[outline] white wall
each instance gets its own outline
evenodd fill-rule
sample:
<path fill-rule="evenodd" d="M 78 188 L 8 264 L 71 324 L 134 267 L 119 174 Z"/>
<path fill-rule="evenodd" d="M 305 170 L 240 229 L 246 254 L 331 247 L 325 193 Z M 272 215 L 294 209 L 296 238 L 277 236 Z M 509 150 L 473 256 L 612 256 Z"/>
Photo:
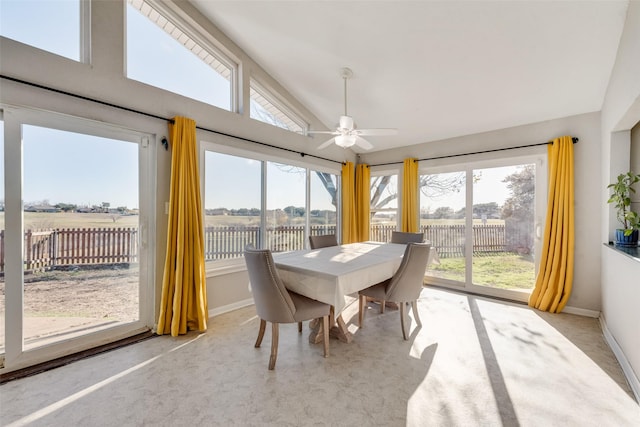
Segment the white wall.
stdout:
<path fill-rule="evenodd" d="M 601 187 L 600 172 L 600 116 L 598 112 L 576 116 L 450 139 L 364 155 L 362 161 L 371 165 L 396 161 L 401 162 L 404 158 L 411 157 L 422 159 L 446 155 L 481 151 L 507 147 L 543 143 L 565 134 L 580 138 L 574 146 L 575 178 L 575 273 L 572 293 L 567 307 L 598 312 L 601 308 L 600 295 L 600 239 L 596 229 L 601 220 L 600 200 L 593 196 L 594 190 Z M 535 152 L 544 152 L 548 147 L 542 146 L 533 148 L 503 151 L 479 155 L 459 157 L 428 162 L 431 165 L 452 164 L 489 158 L 529 154 Z"/>
<path fill-rule="evenodd" d="M 632 129 L 640 120 L 640 2 L 632 1 L 629 5 L 627 16 L 615 64 L 602 108 L 602 164 L 601 209 L 603 213 L 601 232 L 601 239 L 605 242 L 612 240 L 613 231 L 617 225 L 615 215 L 606 202 L 609 193 L 605 186 L 620 173 L 625 172 L 631 167 L 631 151 Z M 640 324 L 640 292 L 638 287 L 640 274 L 640 261 L 631 259 L 607 245 L 601 248 L 602 254 L 602 318 L 609 334 L 605 335 L 611 346 L 615 351 L 636 394 L 640 399 L 640 344 L 638 328 Z"/>

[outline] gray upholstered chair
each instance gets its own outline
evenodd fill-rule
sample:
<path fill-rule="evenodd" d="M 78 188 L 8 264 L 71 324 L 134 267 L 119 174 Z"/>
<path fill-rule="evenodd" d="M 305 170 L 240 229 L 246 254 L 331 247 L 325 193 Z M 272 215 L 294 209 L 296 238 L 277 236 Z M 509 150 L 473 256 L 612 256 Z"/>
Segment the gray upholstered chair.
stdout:
<path fill-rule="evenodd" d="M 246 248 L 244 254 L 257 313 L 260 320 L 260 330 L 254 347 L 259 348 L 263 338 L 267 321 L 272 323 L 272 338 L 271 353 L 269 363 L 269 370 L 273 370 L 276 363 L 280 323 L 298 323 L 298 332 L 302 331 L 302 321 L 322 318 L 322 322 L 324 345 L 324 357 L 329 357 L 329 325 L 330 305 L 303 296 L 286 289 L 276 269 L 271 251 L 267 249 L 261 250 Z"/>
<path fill-rule="evenodd" d="M 391 238 L 391 243 L 402 243 L 404 244 L 413 242 L 420 243 L 424 242 L 424 233 L 401 232 L 397 231 L 393 231 Z"/>
<path fill-rule="evenodd" d="M 406 244 L 411 242 L 420 243 L 424 242 L 424 234 L 420 233 L 406 232 L 392 231 L 391 241 L 390 243 Z M 383 301 L 379 301 L 380 305 L 380 314 L 385 312 L 386 301 L 382 300 Z"/>
<path fill-rule="evenodd" d="M 363 290 L 359 291 L 359 326 L 363 327 L 364 310 L 367 297 L 379 300 L 396 302 L 399 306 L 401 325 L 404 339 L 407 340 L 408 334 L 405 309 L 407 304 L 411 304 L 417 325 L 421 325 L 417 308 L 417 300 L 422 289 L 425 272 L 427 266 L 431 245 L 422 243 L 408 243 L 400 266 L 392 278 L 372 286 Z"/>
<path fill-rule="evenodd" d="M 321 235 L 309 236 L 310 249 L 316 249 L 325 247 L 336 246 L 338 245 L 337 236 L 334 234 L 329 234 L 325 235 Z"/>

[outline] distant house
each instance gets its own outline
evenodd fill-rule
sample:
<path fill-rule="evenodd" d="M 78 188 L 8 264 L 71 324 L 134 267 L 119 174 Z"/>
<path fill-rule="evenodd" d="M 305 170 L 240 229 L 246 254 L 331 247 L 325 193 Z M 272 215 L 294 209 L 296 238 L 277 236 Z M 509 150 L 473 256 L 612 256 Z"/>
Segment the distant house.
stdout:
<path fill-rule="evenodd" d="M 24 208 L 25 213 L 26 212 L 39 212 L 54 213 L 62 211 L 54 206 L 44 205 L 29 205 Z"/>

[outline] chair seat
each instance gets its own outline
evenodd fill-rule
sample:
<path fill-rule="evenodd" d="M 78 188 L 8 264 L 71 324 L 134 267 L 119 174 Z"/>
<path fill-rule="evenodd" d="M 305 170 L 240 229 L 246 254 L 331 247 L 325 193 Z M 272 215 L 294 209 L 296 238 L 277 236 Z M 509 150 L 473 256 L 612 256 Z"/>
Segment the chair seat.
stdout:
<path fill-rule="evenodd" d="M 360 295 L 372 298 L 376 300 L 384 300 L 386 297 L 386 287 L 390 280 L 391 279 L 384 281 L 377 284 L 369 287 L 360 291 L 359 292 L 359 296 Z"/>
<path fill-rule="evenodd" d="M 291 291 L 288 292 L 296 308 L 294 315 L 295 322 L 299 322 L 314 318 L 320 318 L 329 315 L 330 311 L 330 306 L 326 304 Z"/>

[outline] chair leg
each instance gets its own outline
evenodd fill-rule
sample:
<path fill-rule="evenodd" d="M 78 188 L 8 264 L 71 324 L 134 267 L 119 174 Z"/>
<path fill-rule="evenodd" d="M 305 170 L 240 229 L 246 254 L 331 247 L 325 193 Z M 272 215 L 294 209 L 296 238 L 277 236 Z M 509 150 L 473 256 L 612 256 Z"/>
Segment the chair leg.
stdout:
<path fill-rule="evenodd" d="M 384 314 L 385 310 L 386 302 L 385 300 L 380 300 L 380 314 Z"/>
<path fill-rule="evenodd" d="M 298 332 L 301 333 L 302 333 L 302 322 L 298 322 Z"/>
<path fill-rule="evenodd" d="M 325 316 L 322 318 L 323 322 L 323 336 L 324 356 L 325 358 L 329 356 L 329 316 Z"/>
<path fill-rule="evenodd" d="M 364 327 L 363 326 L 364 309 L 366 301 L 366 296 L 360 295 L 359 298 L 359 304 L 358 323 L 360 328 Z"/>
<path fill-rule="evenodd" d="M 265 331 L 266 325 L 266 321 L 260 318 L 260 322 L 259 333 L 254 347 L 259 348 L 263 339 Z"/>
<path fill-rule="evenodd" d="M 272 338 L 271 353 L 269 361 L 269 370 L 273 370 L 275 366 L 276 362 L 278 346 L 279 330 L 279 324 L 272 321 Z"/>
<path fill-rule="evenodd" d="M 401 326 L 404 340 L 408 340 L 407 322 L 405 317 L 406 317 L 406 302 L 402 302 L 398 305 L 400 305 L 400 314 Z"/>
<path fill-rule="evenodd" d="M 416 323 L 418 326 L 422 326 L 422 324 L 418 313 L 417 300 L 415 300 L 411 302 L 413 312 L 416 322 Z"/>

